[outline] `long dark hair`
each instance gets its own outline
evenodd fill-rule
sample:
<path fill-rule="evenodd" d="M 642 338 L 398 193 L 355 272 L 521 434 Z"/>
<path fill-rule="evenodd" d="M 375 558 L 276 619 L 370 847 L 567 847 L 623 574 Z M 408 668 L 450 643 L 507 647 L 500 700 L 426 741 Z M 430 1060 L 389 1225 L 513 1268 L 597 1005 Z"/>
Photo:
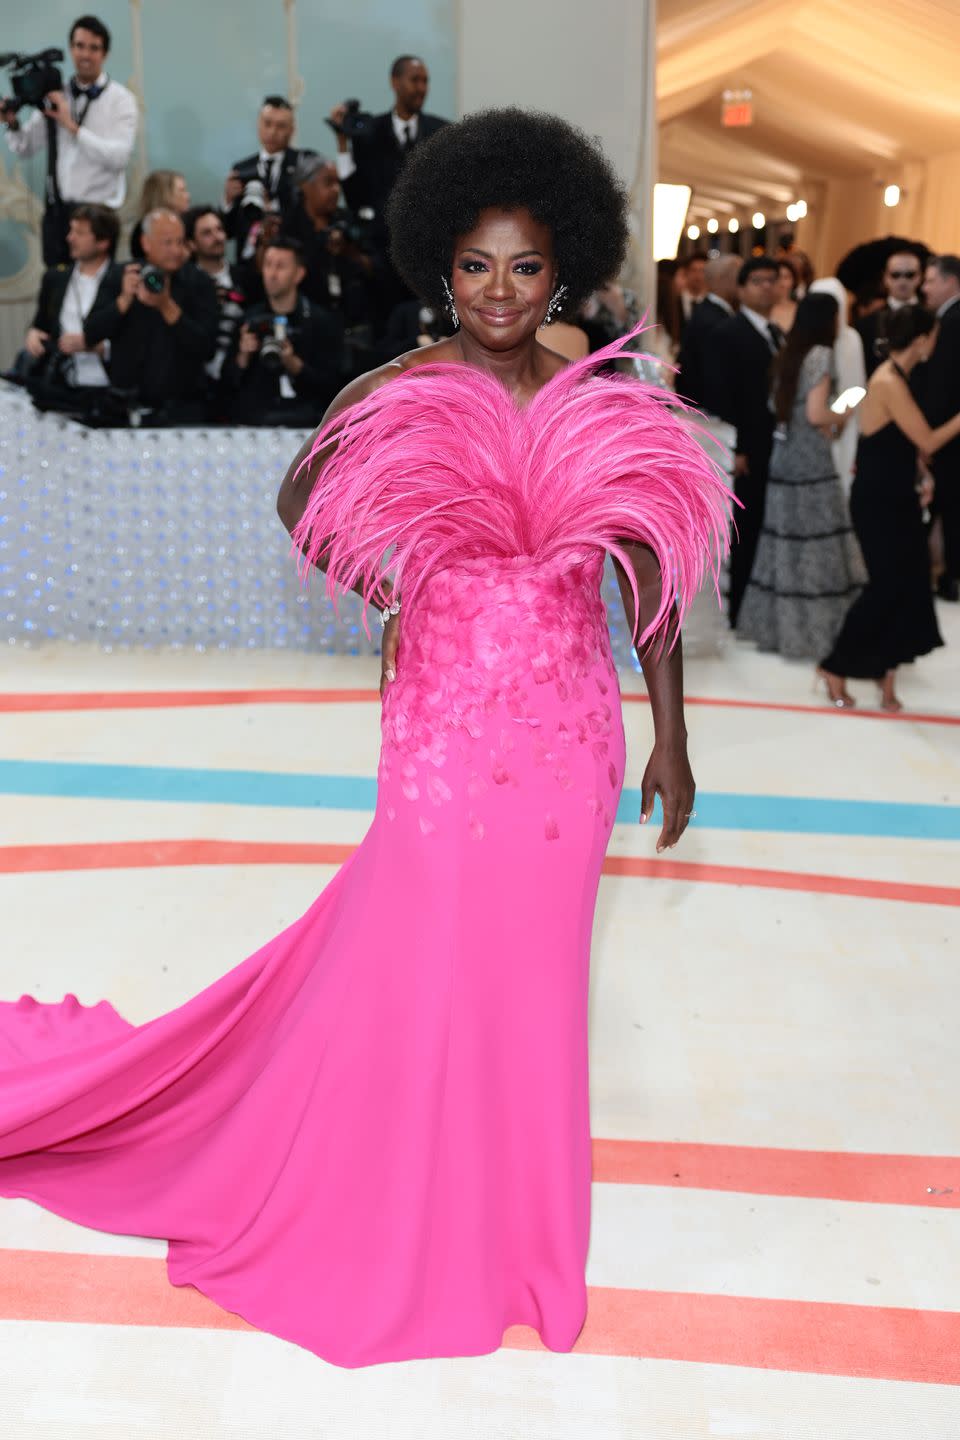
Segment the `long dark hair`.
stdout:
<path fill-rule="evenodd" d="M 805 296 L 799 303 L 794 321 L 787 340 L 774 363 L 774 395 L 777 418 L 782 421 L 789 421 L 796 396 L 800 371 L 804 358 L 813 347 L 820 345 L 832 348 L 837 330 L 838 303 L 832 295 L 819 292 Z"/>
<path fill-rule="evenodd" d="M 907 348 L 916 337 L 930 334 L 937 323 L 937 319 L 933 312 L 921 305 L 905 305 L 888 314 L 884 315 L 882 333 L 878 333 L 877 344 L 878 353 L 886 357 L 892 352 L 898 352 Z"/>

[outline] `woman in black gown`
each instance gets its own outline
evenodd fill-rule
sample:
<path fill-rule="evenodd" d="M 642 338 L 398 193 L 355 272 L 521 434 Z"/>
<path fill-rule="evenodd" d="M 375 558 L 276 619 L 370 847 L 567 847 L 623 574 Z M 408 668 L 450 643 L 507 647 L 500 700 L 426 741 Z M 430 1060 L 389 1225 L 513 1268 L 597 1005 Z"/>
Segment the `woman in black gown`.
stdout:
<path fill-rule="evenodd" d="M 919 306 L 906 306 L 892 314 L 887 327 L 888 357 L 874 372 L 860 410 L 861 435 L 850 502 L 851 516 L 868 571 L 869 582 L 850 608 L 832 650 L 818 668 L 834 704 L 845 707 L 855 703 L 845 687 L 847 677 L 874 679 L 881 687 L 881 708 L 894 712 L 903 708 L 895 692 L 896 669 L 943 644 L 932 601 L 927 540 L 921 512 L 932 497 L 932 480 L 917 486 L 917 454 L 930 455 L 960 434 L 960 413 L 934 430 L 927 423 L 911 394 L 908 377 L 916 364 L 928 358 L 936 342 L 936 316 Z"/>

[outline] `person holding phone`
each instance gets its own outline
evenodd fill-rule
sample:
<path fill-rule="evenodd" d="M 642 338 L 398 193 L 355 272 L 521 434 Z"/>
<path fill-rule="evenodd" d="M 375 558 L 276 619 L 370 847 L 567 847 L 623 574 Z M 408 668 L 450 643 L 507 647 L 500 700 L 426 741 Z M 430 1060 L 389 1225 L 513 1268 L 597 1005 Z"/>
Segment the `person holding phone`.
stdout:
<path fill-rule="evenodd" d="M 905 306 L 889 315 L 886 336 L 888 355 L 871 377 L 860 411 L 861 432 L 850 512 L 868 569 L 869 582 L 848 611 L 837 640 L 818 668 L 834 704 L 845 707 L 855 703 L 846 688 L 847 677 L 872 679 L 879 685 L 881 709 L 894 712 L 903 709 L 894 689 L 897 669 L 943 644 L 932 599 L 927 538 L 922 512 L 933 498 L 933 481 L 928 476 L 917 486 L 918 452 L 932 456 L 960 434 L 960 412 L 934 429 L 927 423 L 910 390 L 910 374 L 917 364 L 930 358 L 937 340 L 937 318 L 923 306 Z"/>
<path fill-rule="evenodd" d="M 831 449 L 832 438 L 843 428 L 851 411 L 845 403 L 841 414 L 829 406 L 834 379 L 833 347 L 840 314 L 835 296 L 818 292 L 800 300 L 791 332 L 774 365 L 773 402 L 777 420 L 758 546 L 738 620 L 738 634 L 763 650 L 794 659 L 816 660 L 834 642 L 846 612 L 866 578 Z"/>

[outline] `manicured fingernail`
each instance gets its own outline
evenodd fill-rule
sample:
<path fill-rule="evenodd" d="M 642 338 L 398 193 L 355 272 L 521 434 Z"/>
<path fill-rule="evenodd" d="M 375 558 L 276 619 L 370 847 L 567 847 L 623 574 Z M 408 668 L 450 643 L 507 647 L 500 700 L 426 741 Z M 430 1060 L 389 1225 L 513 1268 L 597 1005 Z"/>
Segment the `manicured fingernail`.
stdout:
<path fill-rule="evenodd" d="M 647 823 L 648 816 L 644 813 L 641 813 L 640 818 L 640 823 L 643 824 Z"/>
<path fill-rule="evenodd" d="M 391 668 L 387 668 L 386 673 L 385 671 L 386 677 L 389 681 L 394 681 L 396 677 L 395 671 Z"/>

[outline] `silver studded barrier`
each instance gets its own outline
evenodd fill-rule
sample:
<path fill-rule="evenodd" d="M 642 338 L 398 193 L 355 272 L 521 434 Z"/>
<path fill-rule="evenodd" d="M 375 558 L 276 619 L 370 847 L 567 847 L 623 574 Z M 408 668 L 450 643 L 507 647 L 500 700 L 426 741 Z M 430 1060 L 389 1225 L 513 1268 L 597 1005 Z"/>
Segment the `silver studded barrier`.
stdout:
<path fill-rule="evenodd" d="M 371 639 L 364 632 L 359 597 L 342 596 L 337 614 L 318 574 L 304 588 L 275 506 L 280 480 L 307 432 L 272 429 L 88 429 L 55 416 L 37 414 L 24 391 L 0 381 L 0 644 L 33 648 L 55 642 L 95 643 L 107 651 L 137 647 L 168 647 L 200 651 L 263 648 L 304 650 L 330 654 L 376 654 L 381 631 L 371 610 Z M 686 650 L 716 654 L 723 640 L 716 596 L 706 592 L 697 597 L 683 632 Z M 619 666 L 636 666 L 610 562 L 603 582 L 614 655 Z"/>

